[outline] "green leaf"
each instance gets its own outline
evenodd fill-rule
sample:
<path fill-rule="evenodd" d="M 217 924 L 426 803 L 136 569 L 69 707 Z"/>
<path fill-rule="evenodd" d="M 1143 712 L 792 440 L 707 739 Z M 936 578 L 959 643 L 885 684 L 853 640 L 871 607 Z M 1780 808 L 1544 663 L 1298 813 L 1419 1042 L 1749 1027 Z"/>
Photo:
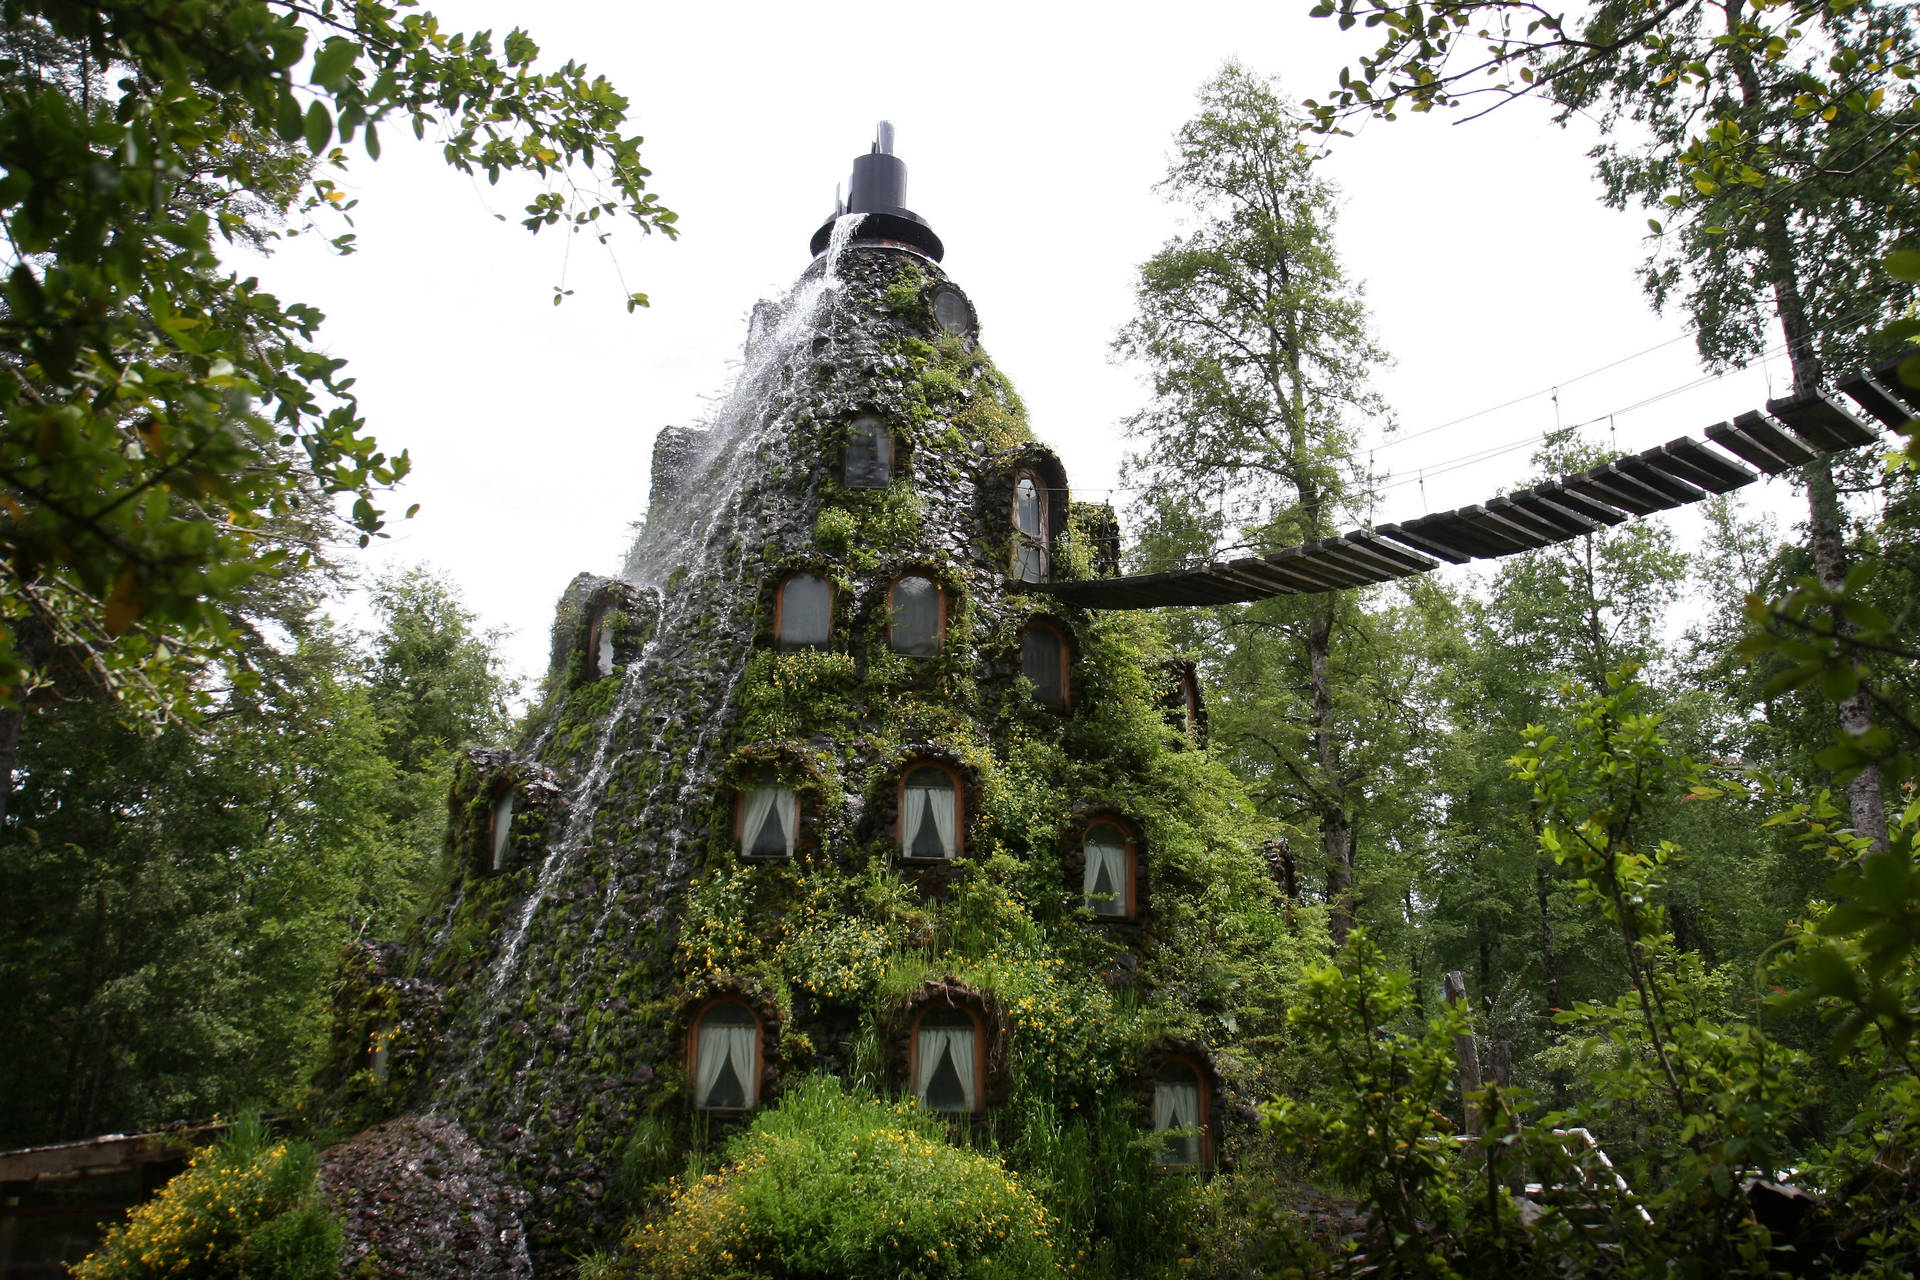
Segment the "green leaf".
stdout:
<path fill-rule="evenodd" d="M 317 154 L 326 148 L 333 135 L 332 117 L 323 102 L 316 100 L 309 104 L 304 120 L 304 138 L 310 150 Z"/>
<path fill-rule="evenodd" d="M 1897 278 L 1912 283 L 1920 282 L 1920 248 L 1908 246 L 1896 249 L 1887 255 L 1884 261 L 1888 271 Z"/>
<path fill-rule="evenodd" d="M 364 51 L 357 42 L 341 37 L 334 37 L 326 41 L 315 55 L 311 78 L 313 82 L 331 90 L 338 89 Z"/>

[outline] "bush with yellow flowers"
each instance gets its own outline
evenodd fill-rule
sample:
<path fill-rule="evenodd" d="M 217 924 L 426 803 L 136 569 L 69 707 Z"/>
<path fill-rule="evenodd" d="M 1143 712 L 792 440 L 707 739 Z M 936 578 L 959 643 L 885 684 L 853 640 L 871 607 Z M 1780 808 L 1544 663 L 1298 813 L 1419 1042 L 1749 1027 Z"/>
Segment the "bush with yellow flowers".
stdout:
<path fill-rule="evenodd" d="M 220 1142 L 195 1153 L 188 1168 L 168 1183 L 155 1198 L 134 1209 L 126 1225 L 114 1228 L 98 1248 L 72 1269 L 73 1280 L 157 1280 L 162 1277 L 222 1280 L 328 1280 L 339 1273 L 342 1234 L 317 1191 L 317 1156 L 309 1144 L 273 1140 L 256 1115 L 243 1115 Z"/>
<path fill-rule="evenodd" d="M 784 1280 L 1030 1280 L 1056 1276 L 1052 1220 L 1040 1203 L 998 1159 L 950 1142 L 944 1122 L 910 1103 L 888 1104 L 846 1093 L 835 1079 L 822 1076 L 807 1080 L 730 1144 L 718 1171 L 678 1186 L 663 1215 L 632 1229 L 620 1270 L 652 1280 L 751 1280 L 780 1277 Z"/>

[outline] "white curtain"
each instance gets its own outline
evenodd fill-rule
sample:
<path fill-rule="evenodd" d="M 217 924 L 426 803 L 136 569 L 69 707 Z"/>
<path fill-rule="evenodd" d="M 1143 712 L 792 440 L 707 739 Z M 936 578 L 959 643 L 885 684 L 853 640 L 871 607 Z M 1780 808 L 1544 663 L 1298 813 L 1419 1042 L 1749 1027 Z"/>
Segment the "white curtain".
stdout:
<path fill-rule="evenodd" d="M 940 856 L 950 860 L 956 856 L 955 802 L 956 792 L 950 787 L 909 786 L 904 789 L 902 819 L 902 852 L 914 857 L 923 825 L 930 816 L 941 850 Z"/>
<path fill-rule="evenodd" d="M 956 856 L 955 809 L 956 793 L 951 788 L 928 791 L 929 804 L 944 857 L 950 860 Z"/>
<path fill-rule="evenodd" d="M 1161 1133 L 1171 1130 L 1187 1130 L 1183 1136 L 1169 1139 L 1163 1157 L 1164 1163 L 1179 1164 L 1196 1163 L 1198 1159 L 1199 1095 L 1197 1084 L 1156 1082 L 1154 1088 L 1152 1119 L 1154 1133 Z"/>
<path fill-rule="evenodd" d="M 939 610 L 940 600 L 938 589 L 934 582 L 924 577 L 910 576 L 897 580 L 892 592 L 891 643 L 895 651 L 914 656 L 926 656 L 937 652 L 940 646 Z"/>
<path fill-rule="evenodd" d="M 775 787 L 755 787 L 746 792 L 742 825 L 742 851 L 749 854 L 760 853 L 759 838 L 770 814 L 777 815 L 783 837 L 785 856 L 794 856 L 797 820 L 797 798 L 792 790 Z"/>
<path fill-rule="evenodd" d="M 698 1030 L 698 1053 L 696 1067 L 696 1094 L 699 1106 L 705 1108 L 712 1105 L 711 1096 L 725 1066 L 731 1065 L 735 1078 L 741 1085 L 744 1108 L 754 1107 L 757 1097 L 754 1063 L 756 1054 L 757 1028 L 753 1023 L 724 1023 L 708 1017 L 702 1020 Z"/>
<path fill-rule="evenodd" d="M 1015 486 L 1014 523 L 1019 535 L 1014 564 L 1014 576 L 1017 580 L 1035 583 L 1045 581 L 1047 575 L 1046 554 L 1047 534 L 1045 509 L 1038 484 L 1032 475 L 1022 473 Z"/>
<path fill-rule="evenodd" d="M 596 648 L 596 667 L 598 675 L 603 678 L 612 674 L 614 666 L 615 652 L 611 629 L 607 627 L 603 621 L 599 625 Z"/>
<path fill-rule="evenodd" d="M 901 851 L 911 856 L 919 832 L 930 802 L 930 793 L 924 788 L 909 787 L 904 790 L 901 820 Z"/>
<path fill-rule="evenodd" d="M 929 1087 L 943 1060 L 950 1058 L 968 1112 L 977 1109 L 974 1036 L 973 1028 L 954 1028 L 924 1027 L 918 1031 L 915 1094 L 924 1104 L 927 1100 Z"/>
<path fill-rule="evenodd" d="M 1127 895 L 1126 854 L 1125 846 L 1104 835 L 1090 837 L 1085 844 L 1085 865 L 1083 888 L 1087 908 L 1096 914 L 1108 916 L 1127 916 L 1130 908 Z"/>
<path fill-rule="evenodd" d="M 505 786 L 496 801 L 493 811 L 491 825 L 491 865 L 495 872 L 505 869 L 510 840 L 514 795 L 512 786 Z"/>
<path fill-rule="evenodd" d="M 828 583 L 822 578 L 809 574 L 801 574 L 788 579 L 781 589 L 779 643 L 785 647 L 824 645 L 829 641 L 831 628 L 831 593 Z"/>
<path fill-rule="evenodd" d="M 1018 480 L 1016 488 L 1015 521 L 1016 527 L 1021 533 L 1037 538 L 1042 537 L 1044 533 L 1041 514 L 1038 486 L 1031 476 L 1023 474 Z"/>

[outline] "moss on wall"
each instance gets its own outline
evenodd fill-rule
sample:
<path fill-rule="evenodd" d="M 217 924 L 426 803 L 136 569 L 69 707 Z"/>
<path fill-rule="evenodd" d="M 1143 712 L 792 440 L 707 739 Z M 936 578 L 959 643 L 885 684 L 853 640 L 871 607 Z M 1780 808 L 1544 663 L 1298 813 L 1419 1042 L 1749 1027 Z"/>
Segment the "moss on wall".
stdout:
<path fill-rule="evenodd" d="M 1068 579 L 1113 572 L 1110 509 L 1067 502 L 1065 472 L 1030 436 L 1024 407 L 975 342 L 937 333 L 929 301 L 939 269 L 899 250 L 863 249 L 846 258 L 838 302 L 766 391 L 741 451 L 658 491 L 677 504 L 705 494 L 700 537 L 657 566 L 657 591 L 582 576 L 562 600 L 545 698 L 517 755 L 465 765 L 455 782 L 449 850 L 463 875 L 414 940 L 416 975 L 444 994 L 445 1030 L 409 1098 L 454 1113 L 531 1198 L 528 1231 L 542 1266 L 616 1234 L 624 1218 L 656 1209 L 670 1175 L 701 1166 L 728 1123 L 689 1111 L 685 1031 L 701 1002 L 728 992 L 763 1010 L 769 1100 L 810 1072 L 830 1072 L 857 1091 L 892 1097 L 904 1087 L 903 1030 L 928 991 L 973 992 L 994 1035 L 994 1107 L 955 1137 L 992 1145 L 1044 1187 L 1089 1275 L 1147 1274 L 1172 1248 L 1132 1221 L 1201 1204 L 1154 1172 L 1137 1089 L 1143 1062 L 1170 1044 L 1192 1045 L 1220 1076 L 1222 1154 L 1243 1159 L 1232 1102 L 1281 1088 L 1282 1014 L 1296 964 L 1322 941 L 1311 910 L 1285 920 L 1256 844 L 1268 835 L 1225 767 L 1166 717 L 1167 638 L 1144 614 L 1090 614 L 1011 587 L 1009 507 L 1014 470 L 1031 465 L 1048 477 L 1054 573 Z M 1114 813 L 1138 831 L 1148 912 L 1123 925 L 1093 920 L 1080 904 L 1078 838 L 1092 812 Z M 962 780 L 964 855 L 950 864 L 902 859 L 896 822 L 901 772 L 921 760 L 948 764 Z M 766 769 L 799 794 L 802 835 L 793 861 L 742 859 L 733 827 L 740 786 Z M 513 858 L 498 875 L 479 856 L 495 777 L 539 766 L 572 802 L 515 822 Z M 947 624 L 939 654 L 910 658 L 886 644 L 889 585 L 905 571 L 931 575 L 947 595 Z M 821 649 L 781 653 L 772 641 L 776 589 L 792 572 L 820 573 L 835 587 L 833 638 Z M 1021 672 L 1020 629 L 1042 613 L 1071 637 L 1071 710 L 1040 707 Z M 848 423 L 869 412 L 893 425 L 904 462 L 885 489 L 847 489 L 839 479 Z M 595 608 L 616 630 L 616 673 L 596 679 L 585 643 Z M 692 508 L 659 505 L 646 524 L 657 538 Z M 1076 1194 L 1091 1168 L 1110 1180 L 1104 1197 Z"/>

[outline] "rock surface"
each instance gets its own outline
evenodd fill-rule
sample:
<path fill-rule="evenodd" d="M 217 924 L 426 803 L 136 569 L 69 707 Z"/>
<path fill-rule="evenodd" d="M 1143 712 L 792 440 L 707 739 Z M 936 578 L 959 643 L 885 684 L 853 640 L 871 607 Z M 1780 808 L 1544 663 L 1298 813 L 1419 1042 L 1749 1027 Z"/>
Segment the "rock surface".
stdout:
<path fill-rule="evenodd" d="M 531 1280 L 533 1269 L 519 1216 L 526 1194 L 498 1182 L 482 1153 L 458 1124 L 436 1117 L 404 1116 L 368 1130 L 322 1153 L 321 1183 L 343 1224 L 347 1242 L 344 1271 L 347 1276 L 373 1275 L 392 1280 L 459 1275 L 474 1280 Z"/>

